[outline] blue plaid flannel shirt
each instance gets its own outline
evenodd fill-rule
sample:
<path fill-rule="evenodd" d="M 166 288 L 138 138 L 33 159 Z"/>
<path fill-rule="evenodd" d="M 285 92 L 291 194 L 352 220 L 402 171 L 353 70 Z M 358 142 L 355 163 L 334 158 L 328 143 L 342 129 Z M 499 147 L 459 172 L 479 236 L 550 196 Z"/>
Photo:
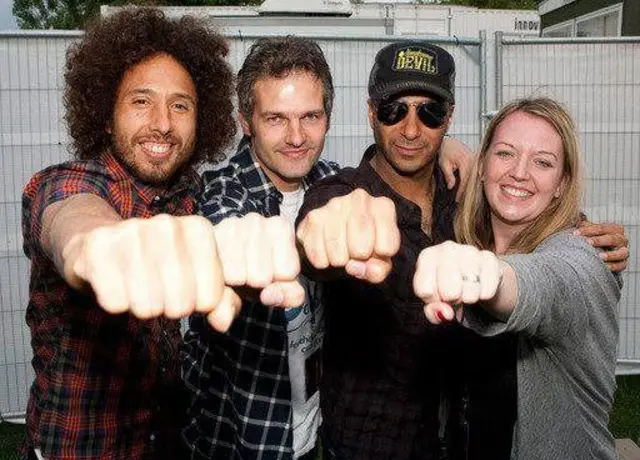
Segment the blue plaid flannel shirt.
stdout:
<path fill-rule="evenodd" d="M 185 337 L 184 379 L 191 396 L 188 424 L 183 430 L 183 437 L 191 452 L 191 459 L 291 459 L 293 455 L 291 392 L 289 375 L 286 321 L 283 310 L 268 308 L 256 302 L 246 302 L 227 334 L 216 333 L 208 324 L 204 316 L 196 315 L 190 318 L 188 331 Z M 199 212 L 215 224 L 228 217 L 240 217 L 254 211 L 267 217 L 278 215 L 282 196 L 264 172 L 252 154 L 249 139 L 244 138 L 227 166 L 220 170 L 204 172 L 204 191 L 199 204 Z M 320 160 L 302 181 L 305 188 L 326 176 L 335 174 L 339 168 L 337 164 Z"/>

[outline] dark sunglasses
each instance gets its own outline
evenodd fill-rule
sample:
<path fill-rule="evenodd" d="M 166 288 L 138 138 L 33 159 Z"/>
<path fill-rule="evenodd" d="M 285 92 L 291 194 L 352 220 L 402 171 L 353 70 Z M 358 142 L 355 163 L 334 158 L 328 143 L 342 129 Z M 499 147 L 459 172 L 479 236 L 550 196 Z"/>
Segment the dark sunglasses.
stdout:
<path fill-rule="evenodd" d="M 444 125 L 447 113 L 447 107 L 442 103 L 434 101 L 418 103 L 408 103 L 396 100 L 394 101 L 382 103 L 378 106 L 377 115 L 377 119 L 385 125 L 390 126 L 397 124 L 405 118 L 409 111 L 410 106 L 416 106 L 417 115 L 422 124 L 429 128 L 434 129 L 440 128 Z"/>

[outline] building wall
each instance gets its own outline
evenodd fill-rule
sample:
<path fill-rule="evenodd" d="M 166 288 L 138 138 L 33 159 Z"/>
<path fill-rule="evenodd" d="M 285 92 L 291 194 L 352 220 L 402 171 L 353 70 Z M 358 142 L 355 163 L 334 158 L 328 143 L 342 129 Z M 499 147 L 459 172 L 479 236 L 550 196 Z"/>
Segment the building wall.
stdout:
<path fill-rule="evenodd" d="M 640 36 L 640 1 L 636 0 L 625 0 L 623 12 L 622 35 L 625 36 Z"/>
<path fill-rule="evenodd" d="M 481 9 L 454 5 L 450 6 L 423 4 L 391 3 L 375 3 L 353 4 L 351 17 L 317 17 L 285 15 L 271 16 L 260 15 L 257 7 L 161 7 L 169 17 L 179 17 L 187 14 L 206 19 L 212 23 L 218 25 L 229 34 L 253 35 L 260 34 L 301 34 L 329 36 L 402 35 L 477 37 L 482 29 L 490 35 L 499 30 L 506 35 L 539 37 L 540 29 L 540 16 L 536 10 L 515 10 Z M 100 10 L 102 15 L 111 14 L 122 7 L 103 5 Z"/>
<path fill-rule="evenodd" d="M 640 1 L 636 0 L 576 0 L 572 2 L 541 15 L 541 27 L 543 29 L 596 12 L 602 9 L 622 4 L 622 13 L 621 36 L 640 36 Z"/>
<path fill-rule="evenodd" d="M 541 14 L 542 27 L 544 28 L 567 21 L 586 14 L 594 12 L 603 8 L 615 5 L 623 2 L 623 0 L 576 0 L 554 10 L 542 15 Z"/>

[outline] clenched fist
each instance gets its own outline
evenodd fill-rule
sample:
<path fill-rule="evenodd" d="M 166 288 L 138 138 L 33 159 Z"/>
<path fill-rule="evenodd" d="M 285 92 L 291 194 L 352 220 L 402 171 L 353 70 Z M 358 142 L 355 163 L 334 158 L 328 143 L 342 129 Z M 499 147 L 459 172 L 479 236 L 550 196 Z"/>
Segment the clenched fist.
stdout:
<path fill-rule="evenodd" d="M 501 280 L 500 262 L 492 252 L 479 250 L 472 246 L 459 244 L 448 241 L 441 244 L 424 249 L 419 256 L 414 277 L 414 293 L 425 303 L 425 314 L 429 322 L 436 324 L 454 319 L 456 305 L 463 304 L 473 304 L 483 300 L 491 299 L 495 296 Z"/>
<path fill-rule="evenodd" d="M 391 257 L 397 253 L 400 245 L 400 236 L 396 220 L 395 207 L 392 201 L 385 197 L 373 197 L 360 188 L 347 195 L 331 199 L 325 206 L 309 212 L 298 226 L 297 233 L 298 244 L 310 264 L 316 269 L 335 268 L 344 268 L 348 275 L 374 283 L 382 282 L 391 271 Z"/>
<path fill-rule="evenodd" d="M 232 288 L 244 285 L 260 289 L 266 303 L 271 305 L 294 306 L 300 305 L 304 299 L 304 293 L 296 281 L 299 267 L 293 232 L 280 218 L 266 218 L 256 215 L 230 219 L 214 227 L 207 219 L 197 216 L 176 217 L 167 215 L 161 215 L 146 219 L 132 219 L 94 229 L 71 240 L 64 252 L 65 279 L 75 288 L 88 284 L 92 288 L 101 307 L 112 314 L 128 311 L 142 319 L 163 315 L 172 318 L 180 318 L 195 312 L 207 313 L 213 327 L 221 331 L 227 330 L 241 305 L 241 300 Z"/>
<path fill-rule="evenodd" d="M 224 279 L 227 286 L 238 287 L 244 286 L 260 290 L 260 302 L 267 306 L 298 307 L 304 302 L 305 291 L 296 279 L 300 271 L 300 262 L 295 243 L 295 237 L 292 225 L 283 217 L 278 216 L 266 218 L 256 213 L 252 213 L 240 218 L 228 218 L 216 225 L 214 230 Z"/>

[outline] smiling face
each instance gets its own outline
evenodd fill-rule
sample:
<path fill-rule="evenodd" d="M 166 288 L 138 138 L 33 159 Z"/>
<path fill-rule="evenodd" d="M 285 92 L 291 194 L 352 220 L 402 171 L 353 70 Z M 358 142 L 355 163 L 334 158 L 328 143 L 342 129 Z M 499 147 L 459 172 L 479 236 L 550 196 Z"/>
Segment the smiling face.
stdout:
<path fill-rule="evenodd" d="M 134 173 L 141 180 L 158 185 L 164 184 L 172 179 L 175 174 L 190 158 L 194 149 L 196 134 L 197 105 L 196 88 L 187 70 L 173 58 L 162 53 L 145 60 L 129 69 L 124 75 L 117 92 L 112 124 L 106 129 L 112 134 L 116 154 Z"/>
<path fill-rule="evenodd" d="M 494 233 L 498 234 L 507 228 L 510 234 L 521 231 L 539 216 L 554 200 L 560 197 L 565 182 L 564 167 L 565 156 L 561 137 L 551 124 L 541 118 L 522 112 L 514 112 L 505 118 L 497 128 L 484 160 L 484 191 L 491 210 L 491 217 Z"/>
<path fill-rule="evenodd" d="M 320 79 L 308 72 L 294 72 L 283 78 L 263 77 L 254 84 L 254 108 L 249 121 L 241 113 L 240 120 L 244 133 L 252 137 L 252 149 L 262 167 L 279 191 L 285 192 L 296 190 L 300 185 L 302 178 L 308 174 L 322 152 L 328 125 L 328 117 L 323 106 L 323 88 Z"/>

